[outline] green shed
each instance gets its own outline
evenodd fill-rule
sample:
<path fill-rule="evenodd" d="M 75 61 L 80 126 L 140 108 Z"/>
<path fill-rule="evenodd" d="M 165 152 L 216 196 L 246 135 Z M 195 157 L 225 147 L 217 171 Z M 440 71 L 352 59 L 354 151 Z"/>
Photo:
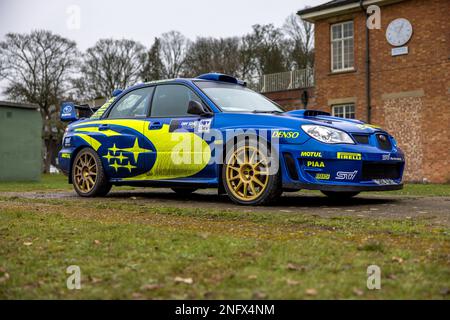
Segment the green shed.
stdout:
<path fill-rule="evenodd" d="M 42 119 L 39 111 L 39 107 L 35 105 L 0 101 L 0 181 L 36 181 L 40 179 L 42 167 Z"/>

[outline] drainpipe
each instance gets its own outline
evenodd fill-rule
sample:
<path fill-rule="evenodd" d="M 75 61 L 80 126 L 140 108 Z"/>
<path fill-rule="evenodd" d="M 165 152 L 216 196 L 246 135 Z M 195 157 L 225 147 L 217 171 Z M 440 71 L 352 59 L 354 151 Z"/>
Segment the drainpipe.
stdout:
<path fill-rule="evenodd" d="M 371 76 L 370 78 L 371 73 L 370 52 L 370 42 L 369 27 L 368 29 L 366 23 L 364 23 L 365 31 L 365 37 L 366 41 L 365 46 L 365 86 L 366 92 L 367 114 L 367 123 L 371 123 Z M 366 9 L 365 9 L 363 4 L 363 0 L 360 0 L 360 6 L 366 17 L 366 21 L 367 21 L 368 15 Z"/>

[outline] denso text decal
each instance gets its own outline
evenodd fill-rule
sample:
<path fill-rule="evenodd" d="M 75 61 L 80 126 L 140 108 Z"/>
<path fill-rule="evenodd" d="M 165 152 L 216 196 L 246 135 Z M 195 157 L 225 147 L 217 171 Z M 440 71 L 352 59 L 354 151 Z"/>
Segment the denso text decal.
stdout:
<path fill-rule="evenodd" d="M 292 138 L 296 139 L 299 135 L 299 132 L 291 131 L 276 131 L 272 133 L 272 137 L 283 138 L 288 138 L 286 139 Z"/>

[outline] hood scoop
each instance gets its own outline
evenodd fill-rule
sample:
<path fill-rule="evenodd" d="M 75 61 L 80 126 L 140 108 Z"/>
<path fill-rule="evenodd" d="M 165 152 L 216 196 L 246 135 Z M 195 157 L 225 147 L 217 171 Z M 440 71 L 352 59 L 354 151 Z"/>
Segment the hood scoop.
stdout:
<path fill-rule="evenodd" d="M 316 110 L 310 110 L 303 109 L 299 110 L 295 110 L 284 113 L 289 116 L 305 118 L 307 117 L 326 116 L 330 116 L 330 113 L 322 111 Z"/>

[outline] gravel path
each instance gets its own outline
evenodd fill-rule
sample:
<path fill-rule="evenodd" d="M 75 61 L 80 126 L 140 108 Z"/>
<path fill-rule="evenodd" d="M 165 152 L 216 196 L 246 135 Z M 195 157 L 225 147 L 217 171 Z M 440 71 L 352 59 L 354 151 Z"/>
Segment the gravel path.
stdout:
<path fill-rule="evenodd" d="M 111 201 L 121 201 L 126 200 L 149 203 L 153 203 L 158 206 L 194 208 L 198 207 L 216 209 L 240 210 L 244 212 L 267 212 L 300 213 L 321 216 L 321 217 L 344 216 L 408 219 L 420 218 L 429 220 L 433 224 L 450 226 L 450 197 L 420 197 L 406 196 L 374 195 L 364 193 L 352 199 L 341 202 L 332 201 L 325 197 L 315 194 L 298 192 L 294 193 L 285 193 L 278 203 L 271 206 L 257 207 L 247 207 L 235 205 L 224 195 L 218 196 L 216 190 L 201 190 L 187 197 L 181 197 L 168 189 L 152 189 L 148 188 L 128 191 L 112 191 L 106 198 Z M 62 192 L 0 192 L 1 197 L 15 197 L 29 199 L 61 199 L 75 201 L 99 201 L 95 198 L 81 198 L 71 191 Z"/>

